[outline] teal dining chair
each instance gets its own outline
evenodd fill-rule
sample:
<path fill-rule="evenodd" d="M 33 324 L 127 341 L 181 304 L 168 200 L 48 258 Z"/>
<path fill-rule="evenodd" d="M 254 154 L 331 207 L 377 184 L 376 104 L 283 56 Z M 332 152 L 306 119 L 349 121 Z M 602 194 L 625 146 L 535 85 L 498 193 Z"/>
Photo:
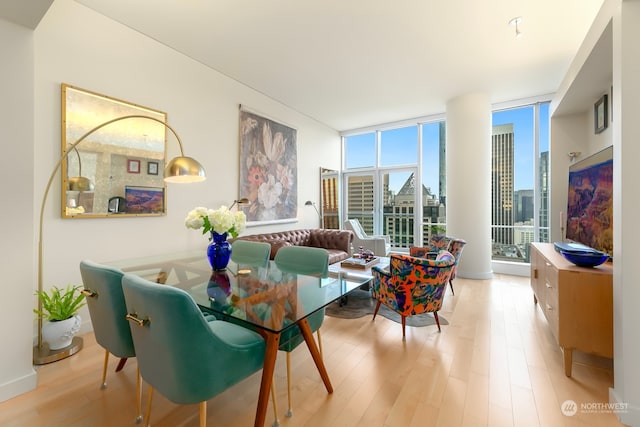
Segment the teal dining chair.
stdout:
<path fill-rule="evenodd" d="M 328 253 L 325 249 L 312 247 L 300 246 L 287 246 L 279 249 L 274 259 L 276 264 L 280 270 L 300 274 L 311 275 L 315 275 L 319 277 L 327 277 L 328 273 Z M 286 416 L 290 418 L 293 414 L 291 392 L 291 370 L 290 353 L 301 344 L 305 341 L 300 330 L 297 326 L 284 331 L 280 339 L 279 350 L 286 352 L 287 386 L 288 408 Z M 324 308 L 312 314 L 307 318 L 311 331 L 316 333 L 317 337 L 320 354 L 322 355 L 322 348 L 320 331 L 325 315 L 325 310 Z M 274 407 L 277 406 L 274 399 Z"/>
<path fill-rule="evenodd" d="M 260 370 L 264 363 L 265 341 L 259 334 L 232 323 L 218 320 L 207 321 L 191 296 L 181 289 L 157 284 L 134 275 L 124 274 L 122 284 L 130 327 L 142 378 L 150 386 L 145 416 L 145 427 L 149 424 L 153 394 L 156 389 L 175 404 L 200 404 L 200 427 L 206 426 L 206 404 L 208 400 Z"/>
<path fill-rule="evenodd" d="M 271 247 L 270 243 L 245 240 L 235 240 L 232 244 L 232 249 L 231 260 L 238 264 L 249 264 L 266 265 L 270 257 Z"/>
<path fill-rule="evenodd" d="M 110 353 L 120 358 L 115 372 L 122 370 L 128 358 L 137 356 L 135 350 L 128 322 L 125 318 L 126 309 L 121 280 L 124 274 L 121 270 L 102 265 L 89 260 L 83 260 L 80 264 L 80 270 L 84 288 L 82 292 L 85 297 L 91 320 L 95 337 L 98 344 L 105 349 L 101 388 L 105 389 L 107 385 L 106 379 L 109 357 Z M 136 408 L 137 412 L 136 423 L 142 422 L 141 399 L 141 383 L 139 370 L 137 370 L 136 393 Z"/>

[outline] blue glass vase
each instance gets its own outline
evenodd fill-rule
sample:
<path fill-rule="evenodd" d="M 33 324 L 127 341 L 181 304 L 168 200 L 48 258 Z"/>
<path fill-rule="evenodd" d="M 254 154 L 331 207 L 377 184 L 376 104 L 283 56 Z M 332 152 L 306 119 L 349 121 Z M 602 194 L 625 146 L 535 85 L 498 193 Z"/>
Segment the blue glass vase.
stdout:
<path fill-rule="evenodd" d="M 226 269 L 230 259 L 232 251 L 231 244 L 227 240 L 227 233 L 220 234 L 212 231 L 211 234 L 211 241 L 207 249 L 207 255 L 211 266 L 214 271 L 218 271 Z"/>

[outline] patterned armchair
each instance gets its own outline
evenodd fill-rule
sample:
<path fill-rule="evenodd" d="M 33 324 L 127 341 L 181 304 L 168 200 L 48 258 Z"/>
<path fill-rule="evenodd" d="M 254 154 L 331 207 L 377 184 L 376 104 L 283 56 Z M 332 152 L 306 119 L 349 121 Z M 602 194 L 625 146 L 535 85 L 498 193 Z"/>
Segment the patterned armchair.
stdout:
<path fill-rule="evenodd" d="M 428 253 L 437 252 L 441 250 L 449 250 L 449 245 L 452 239 L 444 235 L 432 235 L 429 242 L 426 246 L 422 247 L 410 247 L 410 255 L 415 257 L 426 258 Z"/>
<path fill-rule="evenodd" d="M 389 269 L 384 269 L 379 266 L 373 266 L 372 271 L 374 278 L 372 286 L 372 296 L 378 300 L 373 317 L 374 319 L 382 303 L 402 316 L 403 339 L 405 339 L 406 316 L 433 311 L 439 332 L 441 330 L 437 312 L 440 310 L 446 289 L 446 285 L 450 278 L 456 260 L 447 250 L 440 250 L 435 260 L 415 257 L 409 255 L 391 254 Z"/>
<path fill-rule="evenodd" d="M 441 250 L 447 250 L 455 257 L 455 263 L 449 282 L 451 292 L 455 295 L 452 282 L 455 277 L 456 272 L 456 268 L 459 262 L 463 248 L 467 244 L 465 240 L 453 238 L 442 235 L 432 235 L 432 236 L 428 245 L 424 247 L 410 247 L 410 255 L 416 257 L 425 258 L 429 258 L 429 254 L 434 254 Z"/>
<path fill-rule="evenodd" d="M 453 286 L 452 282 L 456 275 L 457 268 L 463 249 L 466 244 L 466 241 L 461 239 L 452 239 L 449 246 L 449 252 L 455 257 L 455 262 L 449 282 L 452 293 L 453 293 Z"/>

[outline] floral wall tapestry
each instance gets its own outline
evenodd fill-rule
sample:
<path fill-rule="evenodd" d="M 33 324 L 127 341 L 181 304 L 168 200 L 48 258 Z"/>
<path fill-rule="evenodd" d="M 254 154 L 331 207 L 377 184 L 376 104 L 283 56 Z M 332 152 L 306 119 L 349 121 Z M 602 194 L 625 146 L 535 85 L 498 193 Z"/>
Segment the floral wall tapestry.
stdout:
<path fill-rule="evenodd" d="M 240 113 L 240 198 L 246 198 L 250 201 L 249 205 L 239 207 L 246 213 L 248 225 L 256 225 L 277 222 L 292 222 L 296 220 L 297 210 L 297 150 L 296 146 L 297 130 L 241 108 Z"/>

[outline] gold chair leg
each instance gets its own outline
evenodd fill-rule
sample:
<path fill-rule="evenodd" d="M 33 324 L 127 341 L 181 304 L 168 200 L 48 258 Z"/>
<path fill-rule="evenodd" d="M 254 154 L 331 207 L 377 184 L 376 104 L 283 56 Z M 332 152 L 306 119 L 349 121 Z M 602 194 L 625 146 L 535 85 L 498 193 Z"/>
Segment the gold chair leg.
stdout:
<path fill-rule="evenodd" d="M 142 396 L 142 381 L 139 366 L 137 369 L 136 392 L 136 405 L 137 415 L 135 421 L 136 424 L 140 424 L 143 420 L 141 404 Z"/>
<path fill-rule="evenodd" d="M 206 427 L 206 421 L 207 405 L 207 401 L 204 401 L 199 404 L 200 412 L 200 419 L 199 426 L 202 427 Z"/>
<path fill-rule="evenodd" d="M 286 414 L 287 417 L 292 417 L 293 413 L 292 411 L 291 388 L 291 379 L 290 356 L 290 352 L 286 352 L 286 357 L 287 379 L 287 383 L 288 405 L 288 410 Z"/>
<path fill-rule="evenodd" d="M 272 401 L 273 405 L 274 415 L 274 422 L 273 427 L 278 427 L 279 425 L 277 402 L 275 386 L 273 379 L 272 378 L 271 391 Z"/>
<path fill-rule="evenodd" d="M 105 350 L 102 379 L 101 389 L 103 389 L 107 388 L 106 378 L 109 356 L 109 351 Z"/>
<path fill-rule="evenodd" d="M 149 392 L 147 404 L 147 407 L 145 415 L 144 426 L 146 427 L 150 427 L 150 416 L 152 403 L 153 391 L 154 391 L 153 387 L 149 385 Z"/>
<path fill-rule="evenodd" d="M 318 346 L 319 348 L 319 352 L 322 357 L 323 353 L 322 348 L 321 336 L 320 329 L 319 329 L 316 331 L 317 335 Z"/>

